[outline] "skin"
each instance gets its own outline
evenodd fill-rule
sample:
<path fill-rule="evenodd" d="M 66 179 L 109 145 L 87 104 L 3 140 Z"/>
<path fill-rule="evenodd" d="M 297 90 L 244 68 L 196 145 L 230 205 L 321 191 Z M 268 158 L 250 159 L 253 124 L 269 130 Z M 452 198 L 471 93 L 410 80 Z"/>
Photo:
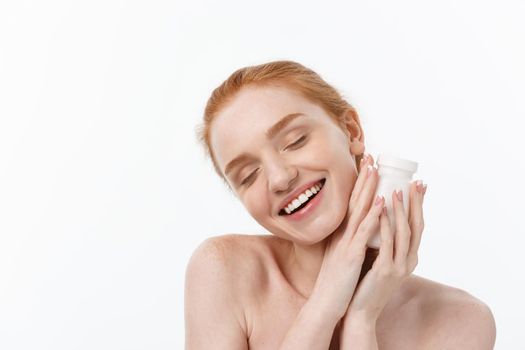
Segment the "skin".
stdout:
<path fill-rule="evenodd" d="M 326 113 L 323 109 L 285 88 L 251 88 L 241 91 L 239 96 L 216 117 L 211 134 L 211 145 L 214 150 L 218 164 L 223 167 L 231 159 L 241 152 L 250 152 L 257 155 L 257 160 L 236 172 L 225 177 L 234 192 L 254 219 L 274 235 L 294 243 L 294 252 L 286 268 L 293 283 L 305 296 L 309 295 L 317 277 L 322 261 L 327 237 L 338 227 L 346 214 L 350 193 L 357 177 L 357 168 L 350 154 L 348 137 Z M 299 223 L 292 223 L 281 216 L 277 215 L 278 206 L 288 194 L 290 188 L 324 177 L 327 178 L 325 198 L 321 209 L 327 213 Z M 302 120 L 298 120 L 286 130 L 271 141 L 266 140 L 262 131 L 266 130 L 286 114 L 300 111 L 308 115 Z M 287 152 L 281 150 L 307 132 L 311 134 L 304 147 Z M 239 180 L 257 168 L 259 172 L 256 179 L 248 186 L 241 186 Z"/>
<path fill-rule="evenodd" d="M 463 291 L 424 279 L 412 274 L 417 262 L 417 253 L 423 228 L 422 206 L 424 190 L 412 183 L 410 195 L 410 213 L 404 213 L 402 203 L 392 194 L 397 227 L 389 227 L 386 213 L 382 213 L 383 199 L 374 206 L 372 196 L 379 176 L 375 170 L 368 177 L 357 169 L 353 156 L 364 152 L 364 134 L 356 117 L 343 129 L 320 107 L 287 87 L 246 87 L 216 116 L 211 129 L 211 145 L 220 168 L 224 171 L 226 164 L 242 152 L 249 153 L 251 158 L 224 176 L 231 188 L 255 220 L 274 236 L 229 235 L 211 241 L 196 253 L 188 266 L 187 296 L 208 283 L 218 291 L 208 305 L 203 297 L 199 298 L 200 308 L 189 296 L 186 302 L 188 324 L 205 325 L 205 320 L 194 320 L 192 316 L 212 312 L 221 302 L 231 304 L 228 309 L 236 318 L 232 323 L 230 339 L 238 338 L 236 348 L 244 348 L 242 338 L 251 349 L 276 348 L 292 326 L 296 315 L 314 293 L 331 302 L 330 311 L 339 321 L 332 339 L 330 349 L 357 347 L 364 349 L 442 349 L 492 349 L 495 335 L 494 319 L 485 304 Z M 292 221 L 278 214 L 284 199 L 299 186 L 325 177 L 324 197 L 314 214 L 300 221 Z M 361 267 L 367 239 L 373 231 L 370 227 L 381 227 L 381 244 L 379 257 L 348 301 L 345 294 L 327 294 L 332 285 L 346 285 L 345 290 L 354 290 L 357 281 L 349 266 Z M 217 286 L 226 284 L 223 280 L 213 281 L 217 273 L 205 278 L 200 275 L 211 269 L 209 257 L 223 261 L 221 272 L 245 284 L 224 289 L 224 300 Z M 304 113 L 269 140 L 264 132 L 286 115 L 297 112 Z M 464 311 L 457 324 L 474 326 L 460 334 L 450 320 L 459 308 Z M 267 315 L 278 311 L 285 316 L 271 321 L 266 319 Z M 486 330 L 484 339 L 472 341 L 479 330 Z M 196 337 L 187 336 L 189 345 Z"/>

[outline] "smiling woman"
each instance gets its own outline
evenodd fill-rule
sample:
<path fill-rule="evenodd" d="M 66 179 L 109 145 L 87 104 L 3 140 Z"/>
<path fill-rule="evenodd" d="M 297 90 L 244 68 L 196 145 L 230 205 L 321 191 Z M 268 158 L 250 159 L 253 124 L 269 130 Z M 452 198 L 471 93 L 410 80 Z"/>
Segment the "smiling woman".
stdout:
<path fill-rule="evenodd" d="M 423 204 L 426 186 L 414 181 L 410 188 L 410 210 L 405 214 L 401 193 L 392 193 L 396 226 L 389 226 L 384 197 L 373 198 L 379 177 L 373 159 L 365 153 L 364 134 L 356 110 L 316 73 L 296 62 L 277 61 L 237 70 L 213 92 L 207 104 L 199 136 L 218 174 L 232 190 L 253 218 L 268 231 L 268 235 L 233 234 L 216 236 L 203 242 L 193 254 L 187 267 L 185 297 L 186 349 L 492 349 L 495 338 L 495 325 L 491 311 L 484 303 L 466 292 L 412 274 L 418 260 L 418 249 L 424 227 Z M 381 232 L 380 250 L 367 249 L 366 242 L 379 227 Z"/>

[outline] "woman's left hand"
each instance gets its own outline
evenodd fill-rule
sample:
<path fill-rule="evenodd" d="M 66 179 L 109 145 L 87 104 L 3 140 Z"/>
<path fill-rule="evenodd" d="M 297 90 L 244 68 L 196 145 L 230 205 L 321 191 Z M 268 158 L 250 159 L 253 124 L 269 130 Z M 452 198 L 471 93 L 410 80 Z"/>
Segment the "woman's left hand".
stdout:
<path fill-rule="evenodd" d="M 405 213 L 402 201 L 398 199 L 394 191 L 391 195 L 395 218 L 395 232 L 392 232 L 385 208 L 379 218 L 381 242 L 379 253 L 372 267 L 361 281 L 354 294 L 345 315 L 342 320 L 344 325 L 356 319 L 362 324 L 364 322 L 374 326 L 383 309 L 390 299 L 393 293 L 414 270 L 418 262 L 418 250 L 424 226 L 423 212 L 422 207 L 426 186 L 413 182 L 410 187 L 410 199 L 409 214 Z"/>

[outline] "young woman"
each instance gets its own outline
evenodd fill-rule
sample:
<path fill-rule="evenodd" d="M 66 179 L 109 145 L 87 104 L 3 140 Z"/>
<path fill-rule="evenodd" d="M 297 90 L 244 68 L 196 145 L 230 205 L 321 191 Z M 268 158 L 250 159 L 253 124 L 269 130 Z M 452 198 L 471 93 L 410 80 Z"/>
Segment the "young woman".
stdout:
<path fill-rule="evenodd" d="M 484 303 L 464 291 L 413 275 L 418 259 L 418 249 L 424 225 L 422 206 L 426 189 L 420 181 L 411 183 L 409 211 L 404 213 L 401 193 L 392 193 L 394 212 L 388 214 L 384 208 L 385 198 L 372 198 L 379 178 L 373 159 L 365 153 L 364 133 L 357 114 L 338 92 L 313 71 L 293 61 L 277 61 L 239 69 L 213 92 L 207 104 L 200 136 L 218 174 L 232 190 L 255 220 L 269 231 L 270 235 L 228 234 L 207 239 L 194 252 L 187 267 L 185 297 L 186 349 L 360 349 L 462 349 L 493 349 L 496 329 L 492 313 Z M 367 249 L 366 241 L 379 227 L 381 234 L 380 250 Z M 396 227 L 390 227 L 387 215 L 395 215 Z"/>

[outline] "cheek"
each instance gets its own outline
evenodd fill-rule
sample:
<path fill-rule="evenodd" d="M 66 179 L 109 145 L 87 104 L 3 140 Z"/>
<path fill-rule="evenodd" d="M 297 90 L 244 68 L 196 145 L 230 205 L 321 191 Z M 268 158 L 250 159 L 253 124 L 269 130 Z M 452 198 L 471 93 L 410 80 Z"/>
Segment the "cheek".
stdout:
<path fill-rule="evenodd" d="M 267 216 L 270 209 L 268 203 L 266 196 L 263 191 L 258 190 L 254 189 L 250 189 L 248 192 L 241 200 L 244 206 L 252 217 L 258 221 L 262 217 L 265 215 Z"/>
<path fill-rule="evenodd" d="M 324 163 L 325 166 L 331 169 L 344 171 L 348 173 L 350 171 L 355 170 L 353 156 L 350 151 L 348 144 L 345 139 L 338 134 L 323 137 L 322 142 L 315 142 L 310 149 L 316 160 Z"/>
<path fill-rule="evenodd" d="M 351 190 L 352 192 L 357 176 L 357 170 L 354 158 L 344 140 L 334 140 L 330 145 L 330 151 L 325 154 L 326 163 L 328 163 L 334 177 L 335 184 L 337 188 L 337 192 L 341 194 L 345 200 L 350 198 Z"/>

